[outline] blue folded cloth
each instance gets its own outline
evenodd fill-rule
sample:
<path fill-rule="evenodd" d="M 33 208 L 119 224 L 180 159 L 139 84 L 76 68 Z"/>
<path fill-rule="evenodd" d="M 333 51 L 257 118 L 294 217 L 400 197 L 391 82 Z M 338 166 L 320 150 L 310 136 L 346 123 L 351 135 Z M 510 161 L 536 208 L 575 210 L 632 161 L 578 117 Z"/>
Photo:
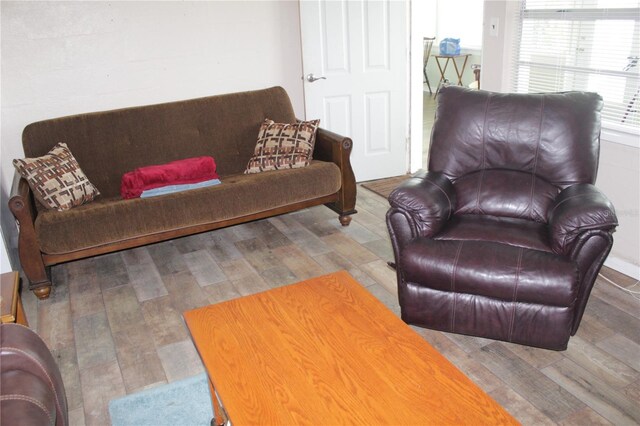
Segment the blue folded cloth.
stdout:
<path fill-rule="evenodd" d="M 144 198 L 158 196 L 178 192 L 194 189 L 202 188 L 220 184 L 222 182 L 218 179 L 212 179 L 196 183 L 188 184 L 170 185 L 147 190 L 145 190 L 141 193 L 140 198 Z"/>

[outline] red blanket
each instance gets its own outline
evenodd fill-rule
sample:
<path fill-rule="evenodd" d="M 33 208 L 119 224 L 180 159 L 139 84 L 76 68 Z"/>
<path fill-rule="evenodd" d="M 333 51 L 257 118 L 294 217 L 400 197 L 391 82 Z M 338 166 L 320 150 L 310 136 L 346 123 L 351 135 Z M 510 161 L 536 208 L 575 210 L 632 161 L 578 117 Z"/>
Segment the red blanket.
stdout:
<path fill-rule="evenodd" d="M 171 185 L 197 183 L 208 180 L 220 178 L 216 172 L 216 167 L 213 157 L 204 156 L 174 161 L 166 164 L 143 167 L 134 170 L 123 175 L 121 183 L 121 194 L 124 199 L 137 198 L 145 190 Z"/>

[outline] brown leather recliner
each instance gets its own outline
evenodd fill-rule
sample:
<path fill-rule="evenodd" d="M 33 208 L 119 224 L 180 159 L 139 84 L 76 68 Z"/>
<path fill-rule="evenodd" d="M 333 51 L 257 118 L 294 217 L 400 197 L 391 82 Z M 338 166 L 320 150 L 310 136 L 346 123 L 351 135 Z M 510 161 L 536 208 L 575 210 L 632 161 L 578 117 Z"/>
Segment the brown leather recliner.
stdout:
<path fill-rule="evenodd" d="M 64 426 L 69 425 L 67 401 L 62 378 L 57 365 L 51 353 L 40 337 L 30 329 L 21 325 L 11 323 L 0 325 L 0 425 L 47 425 Z"/>
<path fill-rule="evenodd" d="M 594 185 L 598 165 L 601 99 L 596 93 L 574 92 L 547 94 L 502 94 L 450 86 L 440 90 L 431 142 L 428 172 L 418 172 L 390 193 L 387 221 L 395 256 L 402 318 L 407 323 L 443 331 L 478 336 L 556 350 L 566 350 L 569 337 L 576 333 L 595 279 L 613 244 L 612 234 L 618 224 L 613 205 Z"/>

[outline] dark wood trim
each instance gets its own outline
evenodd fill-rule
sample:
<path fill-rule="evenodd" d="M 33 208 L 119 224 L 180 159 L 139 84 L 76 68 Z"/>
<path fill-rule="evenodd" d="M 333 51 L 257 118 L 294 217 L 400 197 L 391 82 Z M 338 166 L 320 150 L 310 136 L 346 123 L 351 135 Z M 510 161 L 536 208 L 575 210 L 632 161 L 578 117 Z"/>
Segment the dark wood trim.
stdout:
<path fill-rule="evenodd" d="M 35 220 L 37 213 L 33 196 L 26 180 L 20 179 L 17 185 L 14 185 L 9 202 L 9 207 L 19 225 L 19 235 L 18 246 L 19 256 L 22 268 L 29 280 L 29 289 L 34 291 L 39 298 L 48 298 L 51 287 L 51 281 L 43 260 L 35 231 Z"/>
<path fill-rule="evenodd" d="M 338 199 L 336 202 L 327 204 L 327 206 L 339 214 L 341 223 L 345 226 L 349 224 L 350 220 L 343 217 L 357 213 L 355 209 L 357 190 L 355 178 L 350 162 L 350 156 L 352 149 L 353 143 L 351 139 L 324 129 L 318 129 L 313 157 L 315 159 L 333 162 L 340 168 L 341 172 L 342 187 L 338 193 Z"/>

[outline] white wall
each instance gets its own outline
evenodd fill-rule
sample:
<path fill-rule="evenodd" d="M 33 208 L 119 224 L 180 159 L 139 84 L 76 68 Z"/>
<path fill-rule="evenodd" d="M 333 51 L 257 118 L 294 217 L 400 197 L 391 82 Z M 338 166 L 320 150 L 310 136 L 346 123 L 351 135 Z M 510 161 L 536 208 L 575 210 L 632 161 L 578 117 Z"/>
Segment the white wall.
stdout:
<path fill-rule="evenodd" d="M 183 99 L 281 85 L 288 91 L 297 115 L 304 118 L 301 54 L 298 3 L 294 1 L 133 2 L 2 2 L 0 6 L 1 22 L 1 128 L 0 151 L 1 214 L 5 240 L 11 245 L 16 233 L 6 203 L 13 176 L 12 158 L 23 157 L 20 133 L 29 122 L 64 115 Z"/>
<path fill-rule="evenodd" d="M 492 91 L 508 91 L 509 81 L 509 70 L 512 58 L 512 45 L 515 29 L 511 19 L 519 8 L 520 2 L 512 0 L 485 0 L 483 14 L 483 44 L 482 61 L 481 84 L 482 89 Z M 498 21 L 498 28 L 497 35 L 490 33 L 489 28 L 492 18 Z"/>
<path fill-rule="evenodd" d="M 614 245 L 605 265 L 640 280 L 640 149 L 611 141 L 606 139 L 608 135 L 604 132 L 601 138 L 600 162 L 596 185 L 611 201 L 615 207 L 619 225 L 614 235 Z"/>
<path fill-rule="evenodd" d="M 4 236 L 2 232 L 0 232 L 1 239 L 3 244 L 0 244 L 0 273 L 8 272 L 12 270 L 12 267 L 10 263 L 9 256 L 6 248 L 7 244 L 4 241 Z"/>

